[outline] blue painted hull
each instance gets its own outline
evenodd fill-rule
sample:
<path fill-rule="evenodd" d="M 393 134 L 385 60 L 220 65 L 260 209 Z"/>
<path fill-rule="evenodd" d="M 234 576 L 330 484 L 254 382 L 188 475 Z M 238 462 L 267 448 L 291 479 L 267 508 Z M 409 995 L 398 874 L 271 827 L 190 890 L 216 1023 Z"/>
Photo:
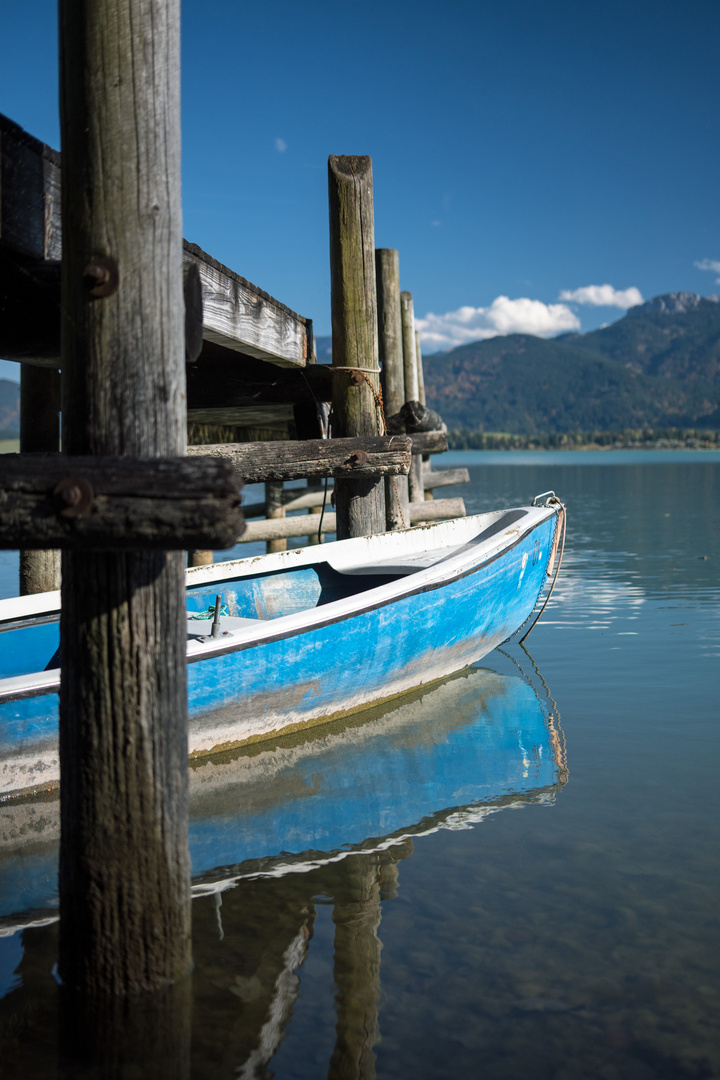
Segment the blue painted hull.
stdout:
<path fill-rule="evenodd" d="M 543 587 L 557 532 L 557 516 L 551 510 L 507 511 L 505 533 L 498 539 L 496 525 L 472 538 L 472 518 L 462 523 L 466 542 L 419 566 L 372 565 L 373 552 L 393 552 L 403 539 L 397 535 L 349 541 L 276 557 L 230 563 L 244 572 L 224 578 L 222 564 L 189 578 L 188 608 L 201 613 L 219 591 L 227 601 L 232 629 L 226 642 L 207 639 L 189 644 L 188 679 L 191 754 L 203 755 L 346 715 L 435 681 L 473 664 L 513 634 L 531 614 Z M 45 618 L 0 634 L 0 750 L 0 794 L 51 786 L 58 781 L 57 739 L 58 693 L 56 685 L 39 692 L 24 691 L 2 696 L 2 685 L 11 686 L 20 666 L 35 663 L 39 671 L 50 662 L 57 645 L 57 623 Z M 436 525 L 426 531 L 410 529 L 406 535 L 415 547 L 409 558 L 422 560 L 422 544 L 442 534 Z M 367 548 L 362 576 L 341 562 L 348 552 L 362 551 Z M 332 565 L 333 549 L 338 552 L 340 570 Z"/>
<path fill-rule="evenodd" d="M 303 739 L 284 740 L 261 749 L 243 748 L 221 760 L 196 762 L 191 771 L 190 849 L 196 893 L 222 888 L 238 878 L 303 870 L 353 850 L 373 850 L 407 837 L 446 828 L 463 828 L 505 807 L 550 801 L 567 777 L 562 736 L 555 719 L 523 679 L 474 668 L 423 693 L 417 692 L 397 705 L 374 709 L 362 718 L 321 729 Z M 21 914 L 51 914 L 56 905 L 57 802 L 0 806 L 0 931 L 22 924 Z M 14 851 L 12 841 L 13 820 L 17 837 Z"/>

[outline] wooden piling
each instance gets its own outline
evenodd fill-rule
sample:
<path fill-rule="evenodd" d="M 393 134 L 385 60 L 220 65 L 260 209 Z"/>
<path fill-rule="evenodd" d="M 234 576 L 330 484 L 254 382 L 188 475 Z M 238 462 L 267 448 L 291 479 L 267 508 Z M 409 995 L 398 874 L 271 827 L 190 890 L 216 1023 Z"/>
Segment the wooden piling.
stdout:
<path fill-rule="evenodd" d="M 405 401 L 404 367 L 399 274 L 399 257 L 396 249 L 377 249 L 375 254 L 376 264 L 379 357 L 381 366 L 381 378 L 385 416 L 389 417 L 399 412 Z M 409 498 L 407 476 L 387 477 L 385 483 L 386 526 L 389 531 L 409 527 Z"/>
<path fill-rule="evenodd" d="M 401 295 L 401 312 L 405 392 L 405 401 L 414 401 L 419 400 L 419 393 L 417 371 L 413 298 L 411 292 L 403 291 Z"/>
<path fill-rule="evenodd" d="M 61 635 L 63 676 L 60 705 L 61 817 L 59 970 L 64 984 L 92 998 L 164 988 L 188 973 L 191 959 L 187 784 L 187 724 L 183 553 L 144 551 L 135 553 L 69 552 L 63 558 Z M 62 281 L 63 450 L 70 453 L 164 456 L 183 455 L 186 433 L 180 182 L 179 0 L 60 0 L 63 264 Z"/>
<path fill-rule="evenodd" d="M 401 295 L 401 311 L 405 389 L 405 401 L 419 401 L 418 368 L 416 353 L 416 339 L 414 317 L 413 299 L 411 292 L 403 291 Z M 416 502 L 424 499 L 424 492 L 422 480 L 422 459 L 414 455 L 411 468 L 408 476 L 409 498 L 411 502 Z"/>
<path fill-rule="evenodd" d="M 418 382 L 418 399 L 422 405 L 426 405 L 426 399 L 424 381 L 424 376 L 422 354 L 419 334 L 416 329 L 415 334 L 416 358 Z"/>
<path fill-rule="evenodd" d="M 379 377 L 375 270 L 372 165 L 370 156 L 330 156 L 328 162 L 329 194 L 334 435 L 342 436 L 376 436 L 381 434 L 375 395 L 379 392 Z M 378 479 L 338 480 L 335 489 L 339 539 L 382 532 L 385 528 L 384 484 Z M 350 373 L 346 368 L 362 369 Z"/>
<path fill-rule="evenodd" d="M 60 372 L 56 369 L 26 364 L 21 364 L 20 395 L 20 453 L 35 453 L 58 452 L 60 448 Z M 54 549 L 42 550 L 21 550 L 19 562 L 20 579 L 19 584 L 20 595 L 25 595 L 60 589 L 61 551 Z"/>
<path fill-rule="evenodd" d="M 273 481 L 265 483 L 265 508 L 267 518 L 271 520 L 284 519 L 286 515 L 283 497 L 284 486 L 282 482 Z M 266 544 L 266 552 L 271 553 L 287 550 L 287 539 L 269 539 Z"/>

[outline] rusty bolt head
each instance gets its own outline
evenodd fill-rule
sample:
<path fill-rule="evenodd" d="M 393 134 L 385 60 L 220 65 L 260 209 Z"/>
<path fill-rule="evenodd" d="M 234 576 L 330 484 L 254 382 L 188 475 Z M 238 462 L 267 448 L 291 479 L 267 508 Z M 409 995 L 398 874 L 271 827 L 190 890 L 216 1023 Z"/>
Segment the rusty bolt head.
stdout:
<path fill-rule="evenodd" d="M 362 450 L 355 450 L 350 455 L 349 462 L 351 466 L 360 466 L 365 464 L 368 459 L 368 453 Z"/>
<path fill-rule="evenodd" d="M 86 266 L 83 272 L 83 282 L 89 295 L 94 298 L 108 297 L 118 290 L 119 279 L 119 271 L 116 263 L 112 258 L 104 256 L 97 256 Z"/>
<path fill-rule="evenodd" d="M 352 386 L 358 387 L 362 385 L 365 380 L 362 373 L 358 371 L 351 371 L 349 375 L 349 381 Z"/>
<path fill-rule="evenodd" d="M 94 492 L 90 483 L 82 477 L 66 477 L 57 484 L 53 493 L 61 504 L 60 515 L 69 518 L 79 517 L 88 510 L 94 498 Z"/>

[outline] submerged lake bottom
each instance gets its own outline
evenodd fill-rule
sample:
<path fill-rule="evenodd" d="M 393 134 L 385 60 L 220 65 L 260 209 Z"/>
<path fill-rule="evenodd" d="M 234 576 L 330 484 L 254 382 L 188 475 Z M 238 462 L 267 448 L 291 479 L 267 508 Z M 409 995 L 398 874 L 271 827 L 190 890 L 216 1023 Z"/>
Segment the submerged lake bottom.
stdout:
<path fill-rule="evenodd" d="M 720 876 L 717 677 L 720 670 L 720 458 L 714 454 L 640 452 L 457 454 L 438 457 L 435 467 L 466 465 L 472 482 L 442 494 L 464 496 L 468 513 L 526 504 L 538 493 L 553 488 L 568 506 L 568 541 L 555 593 L 524 649 L 512 642 L 460 676 L 342 723 L 198 764 L 192 771 L 193 974 L 167 1022 L 172 1039 L 147 1028 L 116 1075 L 214 1077 L 476 1077 L 483 1080 L 637 1080 L 720 1077 L 720 933 L 716 912 Z M 10 1078 L 94 1075 L 62 1052 L 59 989 L 52 974 L 57 952 L 56 887 L 57 803 L 0 807 L 0 1075 Z"/>

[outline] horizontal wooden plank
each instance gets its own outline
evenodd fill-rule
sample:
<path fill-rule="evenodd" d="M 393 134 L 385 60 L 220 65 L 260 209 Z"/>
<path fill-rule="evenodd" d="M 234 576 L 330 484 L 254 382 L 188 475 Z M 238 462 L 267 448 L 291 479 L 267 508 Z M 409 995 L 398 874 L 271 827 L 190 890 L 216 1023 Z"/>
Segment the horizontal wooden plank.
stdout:
<path fill-rule="evenodd" d="M 183 259 L 198 265 L 204 305 L 203 338 L 228 346 L 232 350 L 288 367 L 304 367 L 312 355 L 312 321 L 301 316 L 194 245 L 185 241 Z M 61 184 L 61 155 L 36 139 L 0 113 L 0 247 L 34 260 L 60 260 L 61 254 L 60 188 Z M 42 303 L 42 294 L 37 293 L 37 303 Z"/>
<path fill-rule="evenodd" d="M 462 468 L 442 470 L 435 471 L 430 468 L 424 468 L 422 476 L 424 489 L 431 490 L 442 487 L 465 483 L 469 482 L 469 473 L 466 468 Z"/>
<path fill-rule="evenodd" d="M 436 499 L 410 503 L 410 520 L 413 525 L 422 522 L 435 521 L 467 516 L 463 498 L 450 498 L 448 499 Z"/>
<path fill-rule="evenodd" d="M 58 454 L 3 455 L 0 482 L 0 548 L 43 549 L 47 548 L 108 550 L 222 548 L 231 547 L 243 528 L 240 494 L 241 483 L 231 462 L 204 456 L 188 458 L 75 457 Z"/>
<path fill-rule="evenodd" d="M 232 461 L 245 483 L 331 476 L 346 479 L 360 479 L 377 476 L 406 474 L 409 470 L 411 442 L 408 436 L 380 436 L 338 439 L 217 444 L 188 448 L 188 454 L 208 454 Z"/>
<path fill-rule="evenodd" d="M 336 532 L 336 513 L 329 509 L 323 514 L 310 514 L 274 519 L 246 522 L 245 530 L 238 542 L 255 542 L 317 535 L 321 525 L 323 534 Z M 428 521 L 435 521 L 466 516 L 463 499 L 456 498 L 414 503 L 409 503 L 410 524 L 413 525 Z"/>
<path fill-rule="evenodd" d="M 246 522 L 245 531 L 237 540 L 241 543 L 287 539 L 294 537 L 317 536 L 322 517 L 322 534 L 332 533 L 336 532 L 336 513 L 328 508 L 324 515 L 318 514 L 306 514 L 289 517 Z"/>
<path fill-rule="evenodd" d="M 412 439 L 412 451 L 413 455 L 437 454 L 442 453 L 448 450 L 447 433 L 442 431 L 432 431 L 434 432 L 415 433 L 408 437 Z"/>
<path fill-rule="evenodd" d="M 200 248 L 184 241 L 184 260 L 195 262 L 199 269 L 203 295 L 203 337 L 235 351 L 288 367 L 304 367 L 312 353 L 312 323 L 214 259 Z"/>

